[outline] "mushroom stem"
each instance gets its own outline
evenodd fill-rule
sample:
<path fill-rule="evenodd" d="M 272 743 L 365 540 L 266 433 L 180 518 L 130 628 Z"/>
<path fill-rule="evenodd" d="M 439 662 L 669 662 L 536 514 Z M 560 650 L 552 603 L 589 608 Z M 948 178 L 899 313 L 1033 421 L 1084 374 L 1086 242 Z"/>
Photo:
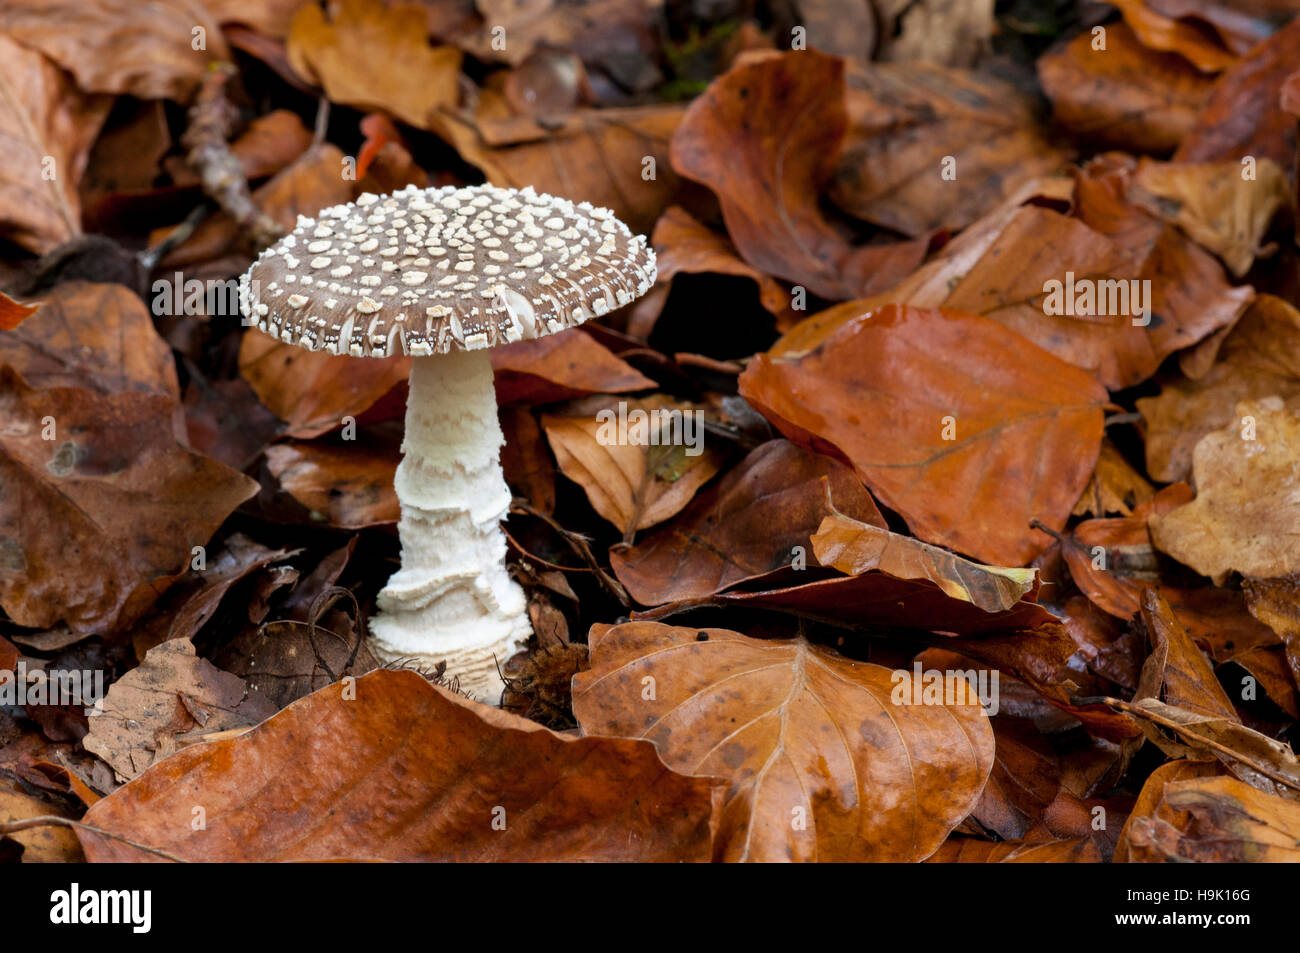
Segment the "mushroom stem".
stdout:
<path fill-rule="evenodd" d="M 371 621 L 372 647 L 382 659 L 413 658 L 430 665 L 446 661 L 446 676 L 478 700 L 496 704 L 504 687 L 497 666 L 520 649 L 531 633 L 523 590 L 508 576 L 505 564 L 506 542 L 500 524 L 512 500 L 498 460 L 504 439 L 498 420 L 492 368 L 487 349 L 413 358 L 401 461 L 394 480 L 400 507 L 401 566 L 378 596 L 379 613 Z"/>

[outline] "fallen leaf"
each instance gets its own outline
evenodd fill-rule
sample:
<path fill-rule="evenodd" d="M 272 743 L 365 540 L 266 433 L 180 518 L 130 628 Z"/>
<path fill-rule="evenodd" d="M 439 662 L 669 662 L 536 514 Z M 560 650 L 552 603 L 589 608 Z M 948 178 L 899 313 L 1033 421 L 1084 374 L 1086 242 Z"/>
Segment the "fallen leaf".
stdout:
<path fill-rule="evenodd" d="M 1204 72 L 1217 73 L 1233 65 L 1238 58 L 1213 39 L 1207 36 L 1205 31 L 1187 22 L 1166 16 L 1148 6 L 1144 0 L 1114 0 L 1114 6 L 1118 7 L 1126 23 L 1146 47 L 1160 51 L 1177 53 Z"/>
<path fill-rule="evenodd" d="M 1262 251 L 1262 238 L 1267 232 L 1276 212 L 1290 200 L 1290 187 L 1282 169 L 1268 157 L 1257 160 L 1252 178 L 1247 178 L 1240 162 L 1233 160 L 1204 163 L 1159 163 L 1144 158 L 1139 164 L 1130 194 L 1141 207 L 1178 226 L 1201 245 L 1217 255 L 1237 279 L 1243 277 Z"/>
<path fill-rule="evenodd" d="M 1015 841 L 1025 837 L 1040 823 L 1061 788 L 1060 761 L 1045 739 L 1029 720 L 1000 715 L 990 719 L 996 742 L 994 763 L 988 782 L 971 816 L 985 831 L 991 831 L 1004 841 Z"/>
<path fill-rule="evenodd" d="M 1163 516 L 1152 516 L 1150 526 L 1153 542 L 1162 551 L 1219 583 L 1232 571 L 1259 578 L 1281 577 L 1300 571 L 1300 561 L 1294 541 L 1296 527 L 1300 521 L 1300 415 L 1285 409 L 1280 398 L 1272 397 L 1237 404 L 1238 422 L 1204 437 L 1196 446 L 1192 468 L 1198 492 L 1195 500 Z"/>
<path fill-rule="evenodd" d="M 833 176 L 847 126 L 843 61 L 810 50 L 746 59 L 713 82 L 705 93 L 693 101 L 672 139 L 672 165 L 682 175 L 710 187 L 718 196 L 729 234 L 744 260 L 759 270 L 807 287 L 811 292 L 828 299 L 856 298 L 891 286 L 921 264 L 929 240 L 854 247 L 838 234 L 818 209 L 818 196 Z"/>
<path fill-rule="evenodd" d="M 895 62 L 917 62 L 947 66 L 971 66 L 990 50 L 992 36 L 997 31 L 993 0 L 921 0 L 914 3 L 909 3 L 891 30 L 884 33 L 882 59 Z"/>
<path fill-rule="evenodd" d="M 1300 862 L 1300 805 L 1258 790 L 1230 776 L 1163 782 L 1158 806 L 1148 816 L 1130 818 L 1123 835 L 1127 846 L 1126 861 L 1243 863 L 1247 862 Z"/>
<path fill-rule="evenodd" d="M 401 459 L 399 439 L 370 433 L 369 427 L 355 439 L 340 442 L 294 441 L 273 445 L 266 450 L 267 467 L 285 491 L 311 512 L 312 518 L 328 525 L 351 529 L 396 523 L 400 515 L 400 508 L 394 487 L 394 476 Z"/>
<path fill-rule="evenodd" d="M 170 401 L 142 391 L 103 396 L 86 389 L 58 388 L 42 391 L 28 387 L 11 368 L 0 368 L 0 415 L 7 423 L 0 436 L 0 603 L 15 623 L 44 629 L 64 620 L 74 631 L 109 633 L 129 621 L 118 616 L 135 591 L 146 592 L 154 579 L 175 574 L 191 558 L 191 547 L 204 544 L 235 507 L 258 491 L 256 481 L 178 445 L 170 425 Z M 43 433 L 55 433 L 56 440 L 43 439 Z M 133 606 L 140 612 L 153 600 Z"/>
<path fill-rule="evenodd" d="M 574 677 L 574 711 L 584 733 L 650 738 L 671 767 L 686 773 L 726 777 L 731 783 L 718 834 L 717 857 L 730 861 L 818 860 L 828 862 L 921 860 L 933 853 L 977 800 L 992 767 L 994 744 L 988 721 L 978 704 L 901 704 L 893 699 L 912 689 L 910 674 L 851 660 L 802 639 L 760 641 L 723 629 L 696 630 L 642 622 L 615 626 L 595 626 L 590 634 L 591 668 Z"/>
<path fill-rule="evenodd" d="M 949 838 L 927 862 L 942 863 L 1101 863 L 1104 859 L 1093 840 L 1087 837 L 1033 841 L 985 841 L 970 837 L 953 836 Z"/>
<path fill-rule="evenodd" d="M 1222 341 L 1217 351 L 1217 360 L 1201 378 L 1167 381 L 1158 396 L 1141 398 L 1135 404 L 1145 420 L 1147 433 L 1146 452 L 1147 470 L 1155 479 L 1167 482 L 1191 478 L 1194 447 L 1206 436 L 1234 423 L 1233 409 L 1242 401 L 1257 401 L 1265 397 L 1280 396 L 1289 410 L 1300 413 L 1300 312 L 1284 299 L 1260 294 Z"/>
<path fill-rule="evenodd" d="M 1235 722 L 1240 720 L 1235 708 L 1216 678 L 1208 660 L 1194 643 L 1165 600 L 1152 589 L 1145 589 L 1142 596 L 1141 614 L 1151 645 L 1151 652 L 1143 666 L 1134 701 L 1153 698 L 1183 709 Z"/>
<path fill-rule="evenodd" d="M 1111 440 L 1103 439 L 1097 465 L 1088 484 L 1072 512 L 1076 516 L 1103 516 L 1117 513 L 1128 516 L 1134 506 L 1149 502 L 1155 496 L 1156 490 L 1145 477 L 1130 465 Z"/>
<path fill-rule="evenodd" d="M 1196 126 L 1198 112 L 1209 93 L 1214 81 L 1178 55 L 1158 52 L 1144 46 L 1124 23 L 1106 24 L 1103 49 L 1096 48 L 1097 39 L 1091 31 L 1081 32 L 1064 45 L 1041 56 L 1036 67 L 1045 94 L 1053 103 L 1053 119 L 1079 140 L 1139 152 L 1166 153 L 1175 148 Z"/>
<path fill-rule="evenodd" d="M 143 5 L 127 0 L 13 0 L 0 13 L 0 28 L 9 38 L 38 51 L 72 75 L 81 89 L 91 93 L 127 94 L 140 99 L 167 99 L 187 103 L 192 97 L 209 65 L 232 58 L 216 22 L 199 0 L 171 0 Z M 15 61 L 6 51 L 4 60 L 9 65 Z M 199 35 L 201 31 L 203 46 L 193 45 Z"/>
<path fill-rule="evenodd" d="M 557 402 L 598 393 L 621 393 L 652 389 L 657 385 L 579 328 L 572 328 L 562 332 L 493 348 L 491 354 L 498 405 L 520 403 L 532 405 Z"/>
<path fill-rule="evenodd" d="M 1114 856 L 1114 862 L 1148 862 L 1154 860 L 1165 860 L 1161 856 L 1150 853 L 1146 848 L 1149 824 L 1158 808 L 1163 815 L 1169 812 L 1162 800 L 1166 785 L 1172 782 L 1224 775 L 1224 769 L 1215 761 L 1174 760 L 1157 767 L 1146 780 L 1121 832 Z M 1129 838 L 1132 832 L 1137 832 L 1139 845 L 1132 843 Z"/>
<path fill-rule="evenodd" d="M 30 305 L 15 300 L 0 292 L 0 331 L 13 331 L 27 318 L 36 312 L 39 307 L 39 303 Z"/>
<path fill-rule="evenodd" d="M 838 207 L 859 218 L 918 238 L 940 228 L 957 231 L 996 208 L 1028 179 L 1056 171 L 1070 158 L 1070 152 L 1048 141 L 1037 117 L 1037 103 L 1008 83 L 976 73 L 910 63 L 904 64 L 850 64 L 846 68 L 848 131 L 829 195 Z M 1015 177 L 1004 174 L 1009 166 L 1017 170 Z"/>
<path fill-rule="evenodd" d="M 418 4 L 378 5 L 362 0 L 343 0 L 328 13 L 315 3 L 303 4 L 294 15 L 287 39 L 287 54 L 294 69 L 305 78 L 324 87 L 329 100 L 366 111 L 383 110 L 417 128 L 430 129 L 430 115 L 442 105 L 455 105 L 459 97 L 458 84 L 462 55 L 455 47 L 429 45 L 424 11 Z"/>
<path fill-rule="evenodd" d="M 19 44 L 12 33 L 0 33 L 0 57 L 6 65 L 0 80 L 0 134 L 6 142 L 6 160 L 0 176 L 0 235 L 34 252 L 43 254 L 81 233 L 79 199 L 77 185 L 85 170 L 91 146 L 109 112 L 111 97 L 83 95 L 61 70 L 38 53 Z M 0 30 L 11 30 L 10 18 L 0 11 Z M 9 16 L 37 16 L 36 12 L 20 11 Z"/>
<path fill-rule="evenodd" d="M 187 639 L 170 639 L 151 649 L 139 665 L 113 683 L 90 717 L 90 732 L 82 742 L 87 750 L 104 759 L 116 772 L 120 780 L 132 780 L 151 765 L 173 753 L 186 734 L 205 734 L 254 725 L 273 715 L 276 707 L 260 696 L 250 692 L 243 680 L 196 656 L 193 644 Z"/>
<path fill-rule="evenodd" d="M 5 835 L 5 839 L 11 839 L 22 845 L 22 863 L 81 863 L 85 858 L 75 835 L 68 827 L 42 826 Z M 53 800 L 45 800 L 28 793 L 18 781 L 8 777 L 0 776 L 0 825 L 33 817 L 51 815 L 68 816 L 71 812 L 65 806 Z"/>
<path fill-rule="evenodd" d="M 286 436 L 304 438 L 319 436 L 343 425 L 345 417 L 357 417 L 410 377 L 410 358 L 403 356 L 371 359 L 309 351 L 283 343 L 255 329 L 244 331 L 239 354 L 239 370 L 265 406 L 287 423 Z"/>
<path fill-rule="evenodd" d="M 150 312 L 136 294 L 122 285 L 71 281 L 60 284 L 41 300 L 40 311 L 15 330 L 0 336 L 0 361 L 14 368 L 30 386 L 45 389 L 53 387 L 87 387 L 105 396 L 132 390 L 156 394 L 178 403 L 180 394 L 172 350 L 155 329 Z"/>
<path fill-rule="evenodd" d="M 759 446 L 714 485 L 704 489 L 674 522 L 629 548 L 612 550 L 609 557 L 615 574 L 636 601 L 647 606 L 700 597 L 755 580 L 789 566 L 802 556 L 805 563 L 817 565 L 808 542 L 826 512 L 827 486 L 841 511 L 862 520 L 883 525 L 883 518 L 850 469 L 832 458 L 807 451 L 786 440 L 771 440 Z"/>
<path fill-rule="evenodd" d="M 1100 449 L 1105 392 L 1095 380 L 991 321 L 971 315 L 890 305 L 846 324 L 798 361 L 759 355 L 740 378 L 740 393 L 790 438 L 812 448 L 829 448 L 852 464 L 876 497 L 903 516 L 918 538 L 955 549 L 981 561 L 1008 566 L 1024 565 L 1049 544 L 1047 536 L 1033 537 L 1025 529 L 1033 518 L 1056 530 L 1064 525 L 1095 464 Z"/>
<path fill-rule="evenodd" d="M 708 861 L 711 853 L 715 782 L 710 779 L 682 777 L 664 766 L 651 744 L 627 739 L 565 737 L 516 716 L 456 697 L 409 671 L 376 671 L 357 679 L 348 698 L 341 686 L 330 686 L 300 700 L 249 733 L 182 750 L 92 807 L 86 823 L 190 859 L 210 861 L 349 860 L 431 861 L 470 860 Z M 153 859 L 126 844 L 82 830 L 78 836 L 92 862 Z M 194 832 L 190 824 L 196 796 L 206 808 L 206 831 Z"/>
<path fill-rule="evenodd" d="M 621 401 L 612 406 L 600 397 L 569 408 L 566 414 L 545 414 L 540 420 L 561 472 L 582 486 L 596 512 L 616 526 L 625 537 L 675 516 L 690 502 L 698 489 L 719 471 L 722 461 L 721 452 L 704 444 L 703 412 L 660 395 L 644 399 Z M 626 407 L 626 439 L 617 432 L 620 413 Z M 636 414 L 647 415 L 639 425 Z"/>

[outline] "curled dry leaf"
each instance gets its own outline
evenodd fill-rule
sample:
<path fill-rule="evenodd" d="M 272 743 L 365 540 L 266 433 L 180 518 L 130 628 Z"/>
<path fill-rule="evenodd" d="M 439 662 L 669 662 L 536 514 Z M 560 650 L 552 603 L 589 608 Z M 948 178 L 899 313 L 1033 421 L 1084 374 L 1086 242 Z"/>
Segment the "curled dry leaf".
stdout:
<path fill-rule="evenodd" d="M 345 696 L 345 686 L 329 686 L 296 702 L 265 723 L 241 736 L 188 748 L 158 764 L 91 808 L 85 823 L 192 860 L 225 861 L 389 860 L 394 861 L 508 860 L 707 861 L 711 853 L 715 782 L 710 779 L 684 777 L 664 766 L 651 743 L 628 739 L 563 737 L 519 717 L 473 703 L 434 686 L 412 671 L 380 671 L 359 677 Z M 129 845 L 82 830 L 78 835 L 91 861 L 155 860 Z M 196 792 L 203 792 L 208 828 L 196 835 L 189 825 Z"/>
<path fill-rule="evenodd" d="M 1147 479 L 1130 464 L 1110 439 L 1103 439 L 1098 463 L 1088 484 L 1073 510 L 1071 515 L 1100 517 L 1117 513 L 1126 516 L 1132 512 L 1132 507 L 1149 502 L 1156 494 L 1155 489 Z"/>
<path fill-rule="evenodd" d="M 0 292 L 0 331 L 13 331 L 27 318 L 34 314 L 39 307 L 39 304 L 26 304 L 15 300 Z"/>
<path fill-rule="evenodd" d="M 177 573 L 191 557 L 191 547 L 204 544 L 235 507 L 256 493 L 258 483 L 177 443 L 170 424 L 171 401 L 153 394 L 133 392 L 104 396 L 85 389 L 61 388 L 39 391 L 29 388 L 11 368 L 0 368 L 0 414 L 8 423 L 0 435 L 0 605 L 20 625 L 47 628 L 62 620 L 76 631 L 110 633 L 131 620 L 118 617 L 133 592 L 147 593 L 153 580 Z M 143 611 L 153 599 L 132 600 L 134 610 Z M 56 440 L 42 439 L 54 427 Z"/>
<path fill-rule="evenodd" d="M 1143 0 L 1114 0 L 1114 5 L 1119 8 L 1126 24 L 1135 32 L 1142 44 L 1151 49 L 1179 54 L 1203 72 L 1217 73 L 1233 65 L 1238 58 L 1204 31 L 1185 21 L 1164 15 L 1151 7 Z"/>
<path fill-rule="evenodd" d="M 164 759 L 184 743 L 198 740 L 203 735 L 257 724 L 276 712 L 274 704 L 250 690 L 243 680 L 196 656 L 195 648 L 188 639 L 179 638 L 163 642 L 148 652 L 141 664 L 115 681 L 102 701 L 96 705 L 84 743 L 85 749 L 104 759 L 123 781 L 133 779 L 156 761 Z"/>
<path fill-rule="evenodd" d="M 591 668 L 574 678 L 574 711 L 584 733 L 650 738 L 671 767 L 684 773 L 721 776 L 731 782 L 719 829 L 716 857 L 730 861 L 918 861 L 930 855 L 977 801 L 992 766 L 994 743 L 988 720 L 971 693 L 971 704 L 903 704 L 895 698 L 912 699 L 911 674 L 848 659 L 804 639 L 760 641 L 725 629 L 676 628 L 648 622 L 594 627 L 590 635 Z"/>
<path fill-rule="evenodd" d="M 92 93 L 126 94 L 141 99 L 167 99 L 188 103 L 210 64 L 231 58 L 218 24 L 200 0 L 170 0 L 164 3 L 141 4 L 128 0 L 12 0 L 0 12 L 0 30 L 27 48 L 37 50 L 76 78 L 78 87 Z M 203 46 L 194 45 L 201 34 Z M 14 61 L 6 54 L 6 65 Z"/>
<path fill-rule="evenodd" d="M 287 424 L 286 435 L 303 438 L 315 437 L 342 426 L 344 417 L 360 415 L 409 377 L 411 358 L 402 356 L 378 359 L 358 359 L 347 356 L 308 351 L 280 342 L 254 328 L 244 332 L 239 355 L 239 370 L 266 406 Z"/>
<path fill-rule="evenodd" d="M 881 526 L 866 524 L 836 512 L 825 518 L 810 540 L 818 561 L 849 575 L 856 575 L 875 570 L 897 578 L 924 581 L 936 587 L 951 599 L 968 602 L 987 612 L 1003 612 L 1028 597 L 1032 599 L 1037 590 L 1037 570 L 980 565 L 912 538 L 893 533 Z"/>
<path fill-rule="evenodd" d="M 700 223 L 680 206 L 670 206 L 655 225 L 652 242 L 657 254 L 657 284 L 666 284 L 678 273 L 710 273 L 752 278 L 757 287 L 761 304 L 771 314 L 780 316 L 789 313 L 790 296 L 783 286 L 769 275 L 752 267 L 740 258 L 730 239 Z"/>
<path fill-rule="evenodd" d="M 1036 65 L 1043 89 L 1053 104 L 1053 119 L 1082 141 L 1142 152 L 1166 153 L 1175 148 L 1196 126 L 1198 112 L 1212 87 L 1214 78 L 1203 74 L 1179 55 L 1158 52 L 1142 45 L 1129 27 L 1119 22 L 1106 25 L 1104 50 L 1095 48 L 1096 38 L 1091 32 L 1082 32 L 1062 46 L 1042 56 Z"/>
<path fill-rule="evenodd" d="M 1088 837 L 1034 841 L 1007 840 L 996 842 L 980 840 L 972 837 L 952 836 L 927 862 L 945 863 L 1101 863 L 1104 859 L 1094 841 Z"/>
<path fill-rule="evenodd" d="M 1096 463 L 1101 439 L 1105 391 L 1090 375 L 1057 359 L 990 320 L 972 315 L 890 305 L 846 324 L 799 360 L 759 355 L 740 378 L 740 393 L 791 439 L 813 448 L 830 448 L 851 463 L 876 496 L 903 517 L 916 536 L 991 563 L 1009 566 L 1025 565 L 1051 542 L 1046 535 L 1033 536 L 1025 529 L 1033 518 L 1056 530 L 1063 526 Z"/>
<path fill-rule="evenodd" d="M 819 194 L 832 178 L 847 126 L 843 61 L 812 51 L 762 55 L 742 60 L 693 101 L 672 140 L 672 165 L 681 175 L 709 186 L 718 196 L 729 234 L 744 260 L 759 270 L 807 287 L 811 292 L 829 299 L 855 298 L 892 286 L 917 267 L 926 253 L 928 240 L 856 247 L 849 244 L 819 212 Z"/>
<path fill-rule="evenodd" d="M 1231 863 L 1254 862 L 1300 862 L 1300 804 L 1262 792 L 1232 777 L 1207 777 L 1161 782 L 1157 802 L 1148 814 L 1131 816 L 1123 831 L 1124 859 L 1133 862 L 1208 862 Z M 1157 782 L 1154 773 L 1147 786 Z"/>
<path fill-rule="evenodd" d="M 810 565 L 817 564 L 808 543 L 826 512 L 827 485 L 838 507 L 855 518 L 882 525 L 884 521 L 871 498 L 847 467 L 831 458 L 804 450 L 784 439 L 762 443 L 713 486 L 705 489 L 673 523 L 629 548 L 610 551 L 611 565 L 619 580 L 639 603 L 652 605 L 703 597 L 790 567 L 802 555 Z"/>
<path fill-rule="evenodd" d="M 649 398 L 616 402 L 595 398 L 569 407 L 566 415 L 546 414 L 540 420 L 561 472 L 583 488 L 594 509 L 629 538 L 638 530 L 658 524 L 680 512 L 691 500 L 698 489 L 718 472 L 723 461 L 722 452 L 705 445 L 702 412 L 659 394 Z"/>
<path fill-rule="evenodd" d="M 1192 640 L 1165 599 L 1151 589 L 1145 589 L 1142 595 L 1141 616 L 1151 644 L 1151 652 L 1143 666 L 1134 700 L 1156 699 L 1181 708 L 1234 722 L 1241 721 L 1231 701 L 1217 680 L 1209 661 Z"/>
<path fill-rule="evenodd" d="M 577 327 L 562 332 L 493 348 L 490 355 L 493 367 L 498 404 L 524 403 L 532 405 L 557 402 L 598 393 L 614 394 L 653 389 L 657 384 L 616 356 L 591 336 Z"/>
<path fill-rule="evenodd" d="M 1197 499 L 1166 515 L 1150 519 L 1151 536 L 1157 548 L 1219 583 L 1232 571 L 1258 578 L 1280 577 L 1300 572 L 1300 550 L 1296 545 L 1296 527 L 1300 525 L 1300 415 L 1286 409 L 1279 397 L 1237 404 L 1238 421 L 1201 439 L 1192 457 Z"/>
<path fill-rule="evenodd" d="M 835 173 L 831 197 L 838 207 L 860 218 L 917 238 L 940 228 L 956 231 L 993 210 L 1029 179 L 1054 172 L 1069 158 L 1069 151 L 1048 142 L 1038 121 L 1036 103 L 1009 83 L 979 74 L 913 63 L 899 64 L 850 64 L 846 67 L 848 135 Z M 1016 168 L 1016 176 L 1005 175 L 1007 168 Z"/>
<path fill-rule="evenodd" d="M 305 78 L 323 87 L 329 100 L 367 111 L 380 109 L 417 128 L 432 129 L 431 116 L 440 106 L 456 104 L 459 98 L 458 81 L 462 55 L 455 47 L 434 47 L 428 42 L 426 14 L 418 4 L 379 5 L 362 0 L 343 0 L 327 14 L 315 2 L 302 5 L 294 16 L 287 40 L 287 54 L 294 69 Z"/>
<path fill-rule="evenodd" d="M 5 160 L 0 168 L 0 235 L 38 253 L 44 253 L 81 233 L 78 183 L 84 173 L 91 147 L 112 103 L 111 97 L 83 95 L 61 70 L 38 53 L 16 42 L 11 36 L 0 31 L 0 57 L 6 65 L 0 80 L 0 136 L 5 142 Z M 8 29 L 5 15 L 0 12 L 0 30 Z"/>
<path fill-rule="evenodd" d="M 1273 396 L 1281 397 L 1288 409 L 1300 413 L 1300 311 L 1282 298 L 1260 294 L 1218 346 L 1217 360 L 1201 378 L 1176 380 L 1166 383 L 1157 397 L 1141 398 L 1136 402 L 1147 426 L 1146 458 L 1148 472 L 1160 481 L 1187 480 L 1191 475 L 1194 448 L 1204 437 L 1234 423 L 1233 411 L 1238 403 Z"/>
<path fill-rule="evenodd" d="M 1255 162 L 1249 179 L 1241 163 L 1233 159 L 1206 163 L 1162 163 L 1143 158 L 1134 176 L 1131 196 L 1137 204 L 1165 220 L 1174 223 L 1200 244 L 1217 255 L 1238 279 L 1245 275 L 1262 251 L 1261 244 L 1277 211 L 1289 203 L 1291 191 L 1283 170 L 1271 159 L 1262 157 Z"/>

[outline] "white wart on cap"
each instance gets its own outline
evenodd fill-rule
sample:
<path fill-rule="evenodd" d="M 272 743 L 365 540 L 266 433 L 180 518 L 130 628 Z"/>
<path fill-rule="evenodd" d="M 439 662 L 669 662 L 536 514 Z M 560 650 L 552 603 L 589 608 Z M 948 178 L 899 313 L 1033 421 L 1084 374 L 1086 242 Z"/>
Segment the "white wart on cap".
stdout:
<path fill-rule="evenodd" d="M 356 202 L 325 209 L 316 220 L 301 216 L 293 232 L 262 253 L 241 282 L 241 305 L 259 329 L 289 344 L 351 356 L 428 355 L 480 349 L 557 332 L 625 305 L 644 293 L 655 280 L 655 255 L 642 236 L 636 236 L 608 210 L 532 191 L 483 186 L 420 189 L 410 186 L 386 197 L 363 193 Z"/>

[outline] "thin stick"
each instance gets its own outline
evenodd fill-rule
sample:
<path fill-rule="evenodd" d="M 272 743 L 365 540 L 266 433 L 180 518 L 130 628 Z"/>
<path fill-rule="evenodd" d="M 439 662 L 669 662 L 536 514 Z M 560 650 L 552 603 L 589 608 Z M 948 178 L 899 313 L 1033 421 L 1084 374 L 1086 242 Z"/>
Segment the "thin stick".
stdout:
<path fill-rule="evenodd" d="M 42 815 L 11 822 L 0 823 L 0 835 L 5 835 L 33 828 L 48 826 L 66 827 L 89 832 L 113 840 L 119 841 L 139 850 L 179 863 L 192 863 L 187 859 L 173 854 L 165 850 L 136 842 L 118 834 L 74 820 L 52 815 Z"/>

